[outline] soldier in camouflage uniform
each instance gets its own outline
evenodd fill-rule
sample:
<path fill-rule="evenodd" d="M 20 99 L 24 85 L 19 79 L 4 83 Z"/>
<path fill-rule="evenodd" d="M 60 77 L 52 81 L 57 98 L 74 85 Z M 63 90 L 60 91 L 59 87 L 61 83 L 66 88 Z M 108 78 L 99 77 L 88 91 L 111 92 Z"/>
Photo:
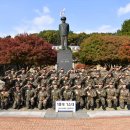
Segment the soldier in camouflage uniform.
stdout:
<path fill-rule="evenodd" d="M 69 78 L 70 82 L 69 82 L 71 86 L 74 86 L 75 78 L 76 78 L 76 74 L 74 70 L 75 69 L 71 69 L 68 74 L 69 76 Z"/>
<path fill-rule="evenodd" d="M 70 84 L 70 80 L 68 76 L 69 75 L 66 75 L 63 77 L 62 78 L 59 82 L 60 82 L 60 86 L 62 87 L 66 85 L 66 84 Z"/>
<path fill-rule="evenodd" d="M 129 91 L 126 87 L 126 84 L 124 83 L 122 83 L 121 87 L 120 85 L 121 89 L 119 91 L 119 104 L 122 110 L 123 108 L 124 110 L 125 106 L 126 102 L 127 103 L 129 95 Z"/>
<path fill-rule="evenodd" d="M 51 92 L 52 106 L 54 109 L 55 107 L 55 102 L 59 100 L 61 100 L 61 94 L 60 96 L 61 92 L 60 94 L 60 89 L 59 89 L 57 84 L 54 84 L 53 86 L 53 90 Z"/>
<path fill-rule="evenodd" d="M 20 89 L 20 86 L 16 86 L 16 90 L 14 92 L 14 99 L 13 108 L 16 109 L 20 109 L 21 106 L 23 101 L 22 93 Z"/>
<path fill-rule="evenodd" d="M 36 95 L 36 91 L 35 90 L 32 86 L 32 84 L 28 84 L 28 87 L 25 93 L 26 101 L 26 106 L 29 110 L 29 108 L 33 108 L 35 104 Z"/>
<path fill-rule="evenodd" d="M 90 83 L 86 92 L 87 100 L 86 107 L 89 111 L 90 107 L 93 111 L 94 109 L 94 102 L 95 98 L 97 95 L 96 91 Z"/>
<path fill-rule="evenodd" d="M 74 99 L 74 95 L 73 90 L 69 88 L 69 84 L 66 84 L 65 86 L 65 90 L 63 92 L 63 100 L 67 101 L 72 100 Z"/>
<path fill-rule="evenodd" d="M 106 109 L 105 96 L 106 98 L 106 91 L 103 87 L 103 82 L 100 82 L 98 86 L 98 88 L 96 88 L 97 95 L 96 100 L 96 107 L 99 108 L 100 107 L 100 103 L 101 103 L 103 111 L 104 110 Z"/>
<path fill-rule="evenodd" d="M 41 77 L 40 84 L 42 86 L 46 86 L 47 84 L 47 79 L 45 74 L 41 75 L 40 79 Z"/>
<path fill-rule="evenodd" d="M 64 70 L 62 67 L 58 73 L 58 78 L 60 79 L 65 75 Z"/>
<path fill-rule="evenodd" d="M 1 109 L 7 109 L 7 108 L 9 104 L 9 93 L 6 89 L 5 86 L 0 94 L 1 105 Z"/>
<path fill-rule="evenodd" d="M 38 107 L 40 111 L 43 107 L 45 110 L 47 107 L 49 96 L 49 95 L 46 90 L 45 86 L 42 86 L 42 87 L 38 94 Z"/>
<path fill-rule="evenodd" d="M 114 86 L 113 84 L 115 83 L 111 82 L 110 81 L 108 88 L 106 89 L 107 97 L 107 103 L 109 108 L 115 107 L 114 108 L 116 111 L 117 107 L 116 109 L 118 101 L 117 99 L 118 93 L 118 92 Z"/>
<path fill-rule="evenodd" d="M 83 108 L 84 104 L 83 95 L 84 97 L 83 89 L 82 89 L 80 84 L 75 87 L 78 87 L 74 90 L 76 102 L 77 109 L 82 108 Z"/>

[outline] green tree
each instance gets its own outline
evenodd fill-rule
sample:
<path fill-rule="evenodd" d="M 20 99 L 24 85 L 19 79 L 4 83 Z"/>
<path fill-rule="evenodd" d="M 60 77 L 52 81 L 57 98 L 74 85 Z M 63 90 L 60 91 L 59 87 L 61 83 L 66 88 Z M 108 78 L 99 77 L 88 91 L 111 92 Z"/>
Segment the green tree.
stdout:
<path fill-rule="evenodd" d="M 122 25 L 121 30 L 118 30 L 117 33 L 119 35 L 129 35 L 130 37 L 130 19 L 126 20 L 125 20 Z"/>
<path fill-rule="evenodd" d="M 60 40 L 59 31 L 55 30 L 44 30 L 46 31 L 42 31 L 37 35 L 42 38 L 49 43 L 53 44 L 54 45 L 59 45 L 60 44 Z"/>
<path fill-rule="evenodd" d="M 77 34 L 72 32 L 73 33 L 69 33 L 68 38 L 68 44 L 71 45 L 80 45 L 85 38 L 89 37 L 90 36 L 85 33 L 81 33 Z"/>
<path fill-rule="evenodd" d="M 126 59 L 129 53 L 127 49 L 125 49 L 122 53 L 121 49 L 119 48 L 123 48 L 123 45 L 130 43 L 130 38 L 123 36 L 112 36 L 108 35 L 104 36 L 98 35 L 94 35 L 84 40 L 80 47 L 81 48 L 79 52 L 79 58 L 81 62 L 85 63 L 98 64 L 96 63 L 103 64 L 118 64 L 118 63 L 126 61 Z M 122 55 L 124 54 L 124 57 Z M 124 53 L 123 52 L 125 52 L 125 55 Z"/>

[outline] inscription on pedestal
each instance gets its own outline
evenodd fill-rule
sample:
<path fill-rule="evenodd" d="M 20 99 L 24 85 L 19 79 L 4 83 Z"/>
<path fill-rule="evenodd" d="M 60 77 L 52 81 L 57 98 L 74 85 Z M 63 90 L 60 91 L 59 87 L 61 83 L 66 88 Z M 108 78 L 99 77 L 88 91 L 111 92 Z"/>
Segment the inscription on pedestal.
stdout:
<path fill-rule="evenodd" d="M 65 72 L 66 72 L 72 68 L 73 59 L 72 58 L 72 52 L 69 50 L 59 50 L 57 54 L 57 68 L 59 71 L 62 67 L 63 68 Z"/>

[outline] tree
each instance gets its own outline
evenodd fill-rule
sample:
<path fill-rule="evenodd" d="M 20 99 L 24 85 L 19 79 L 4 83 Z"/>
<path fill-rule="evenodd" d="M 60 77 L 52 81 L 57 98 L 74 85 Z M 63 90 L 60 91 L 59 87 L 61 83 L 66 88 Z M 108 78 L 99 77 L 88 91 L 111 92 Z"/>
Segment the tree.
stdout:
<path fill-rule="evenodd" d="M 79 46 L 86 37 L 87 37 L 89 36 L 85 33 L 78 33 L 80 34 L 73 33 L 69 33 L 68 38 L 68 44 L 71 45 L 78 45 Z"/>
<path fill-rule="evenodd" d="M 123 36 L 112 36 L 108 35 L 104 36 L 98 35 L 94 35 L 89 38 L 85 39 L 81 45 L 81 49 L 79 53 L 80 54 L 79 57 L 80 61 L 84 63 L 98 64 L 118 64 L 118 63 L 126 61 L 126 57 L 128 61 L 129 56 L 128 58 L 129 51 L 125 49 L 125 53 L 121 52 L 126 56 L 123 57 L 120 50 L 124 47 L 123 46 L 129 43 L 130 43 L 130 38 Z"/>
<path fill-rule="evenodd" d="M 130 37 L 130 19 L 126 20 L 125 20 L 122 25 L 121 30 L 118 30 L 117 33 L 119 35 L 129 35 Z"/>
<path fill-rule="evenodd" d="M 60 43 L 60 38 L 59 31 L 55 30 L 44 30 L 46 31 L 42 31 L 37 35 L 42 38 L 49 43 L 53 44 L 54 45 L 59 45 Z"/>
<path fill-rule="evenodd" d="M 25 65 L 51 65 L 56 63 L 56 51 L 52 49 L 52 45 L 46 42 L 41 38 L 35 35 L 22 34 L 20 35 L 19 35 L 14 38 L 4 38 L 1 40 L 0 41 L 0 63 L 3 64 L 14 64 L 18 66 Z"/>
<path fill-rule="evenodd" d="M 119 53 L 119 56 L 122 62 L 124 62 L 129 63 L 130 61 L 130 38 L 126 37 L 127 41 L 123 41 L 125 42 L 120 46 L 118 53 Z"/>

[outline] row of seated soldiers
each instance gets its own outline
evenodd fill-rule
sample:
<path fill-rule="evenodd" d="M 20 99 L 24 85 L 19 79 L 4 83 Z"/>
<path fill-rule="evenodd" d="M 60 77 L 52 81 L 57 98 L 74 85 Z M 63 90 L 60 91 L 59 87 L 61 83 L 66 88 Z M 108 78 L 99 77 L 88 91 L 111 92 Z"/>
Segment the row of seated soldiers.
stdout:
<path fill-rule="evenodd" d="M 0 89 L 0 109 L 6 109 L 12 107 L 15 109 L 19 109 L 22 107 L 32 108 L 37 107 L 40 109 L 45 109 L 49 107 L 55 108 L 55 101 L 62 100 L 68 101 L 72 100 L 76 101 L 77 109 L 85 108 L 94 110 L 95 107 L 100 108 L 101 106 L 103 110 L 106 110 L 106 107 L 117 109 L 117 106 L 120 106 L 123 110 L 125 107 L 125 105 L 129 104 L 130 100 L 130 65 L 125 68 L 118 66 L 108 70 L 104 67 L 99 69 L 95 68 L 97 67 L 85 69 L 77 69 L 79 70 L 71 69 L 66 74 L 62 68 L 58 73 L 54 68 L 32 68 L 29 70 L 22 68 L 21 70 L 17 71 L 12 70 L 5 73 L 5 76 L 0 79 L 6 83 L 1 91 Z"/>

